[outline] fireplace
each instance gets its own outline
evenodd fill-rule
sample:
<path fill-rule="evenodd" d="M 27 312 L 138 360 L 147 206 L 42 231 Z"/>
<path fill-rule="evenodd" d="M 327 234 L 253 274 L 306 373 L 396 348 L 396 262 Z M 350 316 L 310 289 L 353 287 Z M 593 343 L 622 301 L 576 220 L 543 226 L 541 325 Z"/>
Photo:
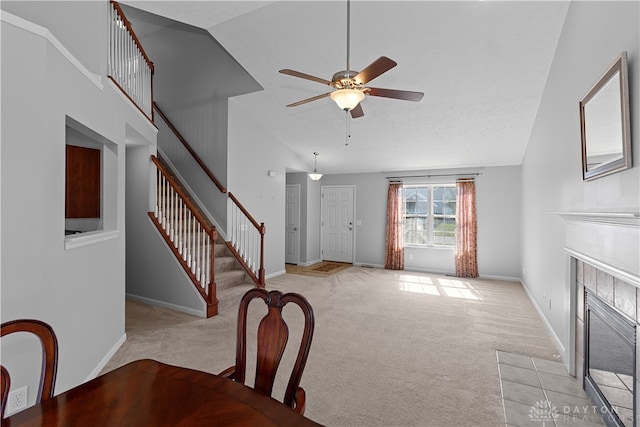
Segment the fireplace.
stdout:
<path fill-rule="evenodd" d="M 636 325 L 634 320 L 630 319 L 612 306 L 605 300 L 597 296 L 597 292 L 587 289 L 585 293 L 585 344 L 584 387 L 587 394 L 594 404 L 608 426 L 622 426 L 631 427 L 635 425 L 633 416 L 634 412 L 636 383 Z"/>
<path fill-rule="evenodd" d="M 640 318 L 640 213 L 561 213 L 567 221 L 565 231 L 565 251 L 567 255 L 567 276 L 570 300 L 569 321 L 570 330 L 565 354 L 567 367 L 584 385 L 585 390 L 608 426 L 640 427 L 636 421 L 640 407 L 640 377 L 640 350 L 637 344 Z"/>

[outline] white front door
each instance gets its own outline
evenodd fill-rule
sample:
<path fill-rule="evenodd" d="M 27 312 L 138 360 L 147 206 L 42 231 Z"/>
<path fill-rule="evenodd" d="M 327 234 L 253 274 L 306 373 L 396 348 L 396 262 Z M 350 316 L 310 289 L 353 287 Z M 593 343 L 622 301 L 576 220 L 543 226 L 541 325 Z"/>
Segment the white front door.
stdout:
<path fill-rule="evenodd" d="M 285 253 L 285 263 L 297 264 L 299 260 L 300 232 L 300 185 L 298 184 L 286 186 L 286 202 Z"/>
<path fill-rule="evenodd" d="M 354 226 L 354 186 L 323 186 L 322 189 L 322 260 L 331 261 L 353 263 Z"/>

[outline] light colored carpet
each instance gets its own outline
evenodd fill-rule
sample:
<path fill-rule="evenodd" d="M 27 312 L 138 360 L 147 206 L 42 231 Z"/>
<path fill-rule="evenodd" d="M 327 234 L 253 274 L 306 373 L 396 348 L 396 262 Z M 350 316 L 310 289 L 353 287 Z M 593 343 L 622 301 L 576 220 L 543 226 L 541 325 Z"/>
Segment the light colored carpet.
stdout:
<path fill-rule="evenodd" d="M 553 360 L 554 347 L 544 325 L 519 283 L 477 279 L 471 280 L 412 272 L 352 267 L 325 278 L 286 274 L 267 281 L 267 288 L 300 293 L 309 300 L 315 311 L 316 323 L 311 352 L 301 383 L 307 393 L 306 417 L 329 426 L 504 426 L 499 375 L 496 362 L 496 350 Z M 127 340 L 106 367 L 105 372 L 139 358 L 151 358 L 167 363 L 218 373 L 234 363 L 237 311 L 232 310 L 208 320 L 133 302 L 127 302 Z M 281 400 L 285 384 L 277 383 L 273 396 Z M 294 356 L 287 351 L 282 362 L 292 364 Z M 295 320 L 301 318 L 295 310 L 284 311 Z M 300 333 L 295 324 L 291 328 L 291 340 Z M 252 316 L 252 322 L 258 322 L 259 316 Z"/>

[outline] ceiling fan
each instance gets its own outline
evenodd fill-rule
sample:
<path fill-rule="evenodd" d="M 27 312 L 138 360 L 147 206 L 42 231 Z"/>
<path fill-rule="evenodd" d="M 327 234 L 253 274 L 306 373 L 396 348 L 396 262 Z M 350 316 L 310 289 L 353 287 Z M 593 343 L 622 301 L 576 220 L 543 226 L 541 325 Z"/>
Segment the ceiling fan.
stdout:
<path fill-rule="evenodd" d="M 342 109 L 350 113 L 352 118 L 358 118 L 364 116 L 364 112 L 360 103 L 366 95 L 396 99 L 417 102 L 421 100 L 424 94 L 419 92 L 369 87 L 364 86 L 369 82 L 397 65 L 395 61 L 385 56 L 381 56 L 360 72 L 350 69 L 350 0 L 347 0 L 347 55 L 346 70 L 335 73 L 330 81 L 325 79 L 289 69 L 283 69 L 278 72 L 331 86 L 335 90 L 287 105 L 287 107 L 294 107 L 327 97 L 331 98 Z"/>

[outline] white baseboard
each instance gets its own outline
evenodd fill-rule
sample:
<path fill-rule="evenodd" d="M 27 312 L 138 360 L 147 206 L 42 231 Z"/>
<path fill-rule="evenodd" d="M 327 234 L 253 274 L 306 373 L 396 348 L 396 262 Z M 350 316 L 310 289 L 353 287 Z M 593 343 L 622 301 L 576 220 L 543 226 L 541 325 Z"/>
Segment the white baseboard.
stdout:
<path fill-rule="evenodd" d="M 269 274 L 265 276 L 265 280 L 267 280 L 281 275 L 286 274 L 286 270 L 283 270 Z"/>
<path fill-rule="evenodd" d="M 117 351 L 124 343 L 127 337 L 125 332 L 121 337 L 107 353 L 100 362 L 89 375 L 84 382 L 91 380 L 97 377 L 109 361 Z"/>
<path fill-rule="evenodd" d="M 356 266 L 368 268 L 384 268 L 384 265 L 380 264 L 363 263 L 359 262 L 354 262 L 353 265 Z"/>
<path fill-rule="evenodd" d="M 497 275 L 479 275 L 479 278 L 484 279 L 505 281 L 516 282 L 520 283 L 521 279 L 518 277 L 501 276 Z"/>
<path fill-rule="evenodd" d="M 548 321 L 542 310 L 535 300 L 533 296 L 530 292 L 525 282 L 521 279 L 520 281 L 529 299 L 540 316 L 544 323 L 553 341 L 557 351 L 561 356 L 566 365 L 567 360 L 566 353 L 564 345 L 555 332 Z"/>
<path fill-rule="evenodd" d="M 178 311 L 195 316 L 200 317 L 206 318 L 206 312 L 203 310 L 199 310 L 170 303 L 127 293 L 126 298 L 146 304 Z"/>
<path fill-rule="evenodd" d="M 317 263 L 319 263 L 323 261 L 319 259 L 315 259 L 317 260 L 314 260 L 306 262 L 300 262 L 296 264 L 299 266 L 307 267 Z"/>
<path fill-rule="evenodd" d="M 405 269 L 401 271 L 410 272 L 412 271 L 417 272 L 428 273 L 441 275 L 450 276 L 454 276 L 455 272 L 441 270 L 433 269 L 427 269 L 416 267 L 408 267 L 408 269 L 405 265 Z"/>

